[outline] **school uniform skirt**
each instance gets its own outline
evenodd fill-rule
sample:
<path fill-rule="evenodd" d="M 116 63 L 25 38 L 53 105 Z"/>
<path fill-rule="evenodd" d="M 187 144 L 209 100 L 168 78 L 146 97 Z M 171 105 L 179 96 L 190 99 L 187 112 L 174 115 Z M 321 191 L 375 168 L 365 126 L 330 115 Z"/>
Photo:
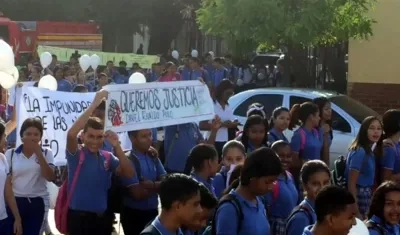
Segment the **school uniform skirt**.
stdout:
<path fill-rule="evenodd" d="M 372 193 L 372 188 L 370 187 L 363 187 L 357 186 L 357 200 L 359 211 L 364 220 L 365 219 L 371 203 Z"/>
<path fill-rule="evenodd" d="M 271 230 L 273 235 L 286 235 L 286 218 L 276 217 L 271 216 L 270 218 L 269 216 L 269 222 L 271 226 Z"/>

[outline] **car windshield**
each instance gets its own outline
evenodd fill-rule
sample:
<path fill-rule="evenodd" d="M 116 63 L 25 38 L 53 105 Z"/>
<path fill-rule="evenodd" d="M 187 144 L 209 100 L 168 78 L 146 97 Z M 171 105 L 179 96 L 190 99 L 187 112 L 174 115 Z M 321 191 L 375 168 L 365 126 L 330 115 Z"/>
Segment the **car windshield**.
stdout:
<path fill-rule="evenodd" d="M 379 114 L 375 111 L 363 104 L 347 96 L 342 95 L 340 96 L 334 96 L 329 98 L 330 101 L 341 108 L 361 124 L 364 119 L 369 116 L 379 116 Z"/>

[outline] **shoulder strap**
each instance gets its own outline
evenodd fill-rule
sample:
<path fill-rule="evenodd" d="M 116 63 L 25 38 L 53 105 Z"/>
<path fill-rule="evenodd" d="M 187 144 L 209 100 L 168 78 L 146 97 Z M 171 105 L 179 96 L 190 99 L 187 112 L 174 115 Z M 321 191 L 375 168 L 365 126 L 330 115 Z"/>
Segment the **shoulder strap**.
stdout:
<path fill-rule="evenodd" d="M 111 152 L 103 150 L 100 150 L 100 152 L 105 158 L 109 167 L 112 165 L 110 165 L 111 163 Z"/>
<path fill-rule="evenodd" d="M 306 142 L 306 134 L 304 130 L 300 127 L 299 129 L 301 140 L 300 146 L 300 150 L 304 150 Z"/>
<path fill-rule="evenodd" d="M 151 224 L 146 227 L 145 228 L 140 234 L 141 235 L 161 235 L 159 231 Z"/>
<path fill-rule="evenodd" d="M 78 150 L 80 151 L 79 156 L 79 160 L 78 165 L 76 169 L 75 174 L 74 174 L 72 182 L 71 187 L 68 193 L 67 194 L 67 200 L 66 204 L 69 206 L 74 190 L 80 173 L 81 169 L 82 166 L 85 158 L 85 155 L 83 150 Z"/>
<path fill-rule="evenodd" d="M 278 199 L 280 191 L 279 181 L 277 180 L 273 185 L 273 199 L 274 201 Z"/>
<path fill-rule="evenodd" d="M 9 174 L 12 174 L 13 166 L 13 159 L 15 151 L 15 149 L 14 147 L 11 151 L 10 162 L 9 170 Z"/>
<path fill-rule="evenodd" d="M 378 231 L 380 235 L 386 235 L 386 231 L 382 225 L 371 220 L 368 220 L 366 224 L 368 229 L 374 229 Z"/>
<path fill-rule="evenodd" d="M 317 138 L 319 139 L 319 133 L 317 129 L 315 128 L 313 128 L 312 131 Z"/>
<path fill-rule="evenodd" d="M 138 178 L 139 181 L 143 181 L 143 179 L 142 175 L 140 162 L 136 155 L 131 151 L 130 151 L 128 155 L 128 158 L 133 161 L 136 172 L 136 174 Z"/>
<path fill-rule="evenodd" d="M 244 217 L 240 203 L 237 198 L 233 195 L 232 194 L 228 194 L 224 196 L 223 196 L 220 201 L 218 205 L 218 208 L 215 210 L 212 225 L 212 234 L 216 234 L 216 225 L 215 221 L 217 212 L 219 207 L 226 203 L 230 203 L 233 204 L 237 213 L 238 222 L 237 231 L 238 234 L 241 229 L 242 223 Z"/>
<path fill-rule="evenodd" d="M 272 136 L 274 140 L 274 141 L 278 141 L 279 140 L 278 136 L 274 133 L 272 132 L 268 132 L 268 135 Z"/>
<path fill-rule="evenodd" d="M 221 173 L 224 183 L 225 186 L 227 183 L 227 173 L 223 172 L 221 172 Z"/>
<path fill-rule="evenodd" d="M 296 214 L 300 212 L 304 212 L 307 216 L 309 220 L 310 224 L 314 224 L 313 218 L 311 212 L 309 208 L 303 205 L 300 205 L 296 206 L 289 216 L 288 215 L 287 222 Z"/>

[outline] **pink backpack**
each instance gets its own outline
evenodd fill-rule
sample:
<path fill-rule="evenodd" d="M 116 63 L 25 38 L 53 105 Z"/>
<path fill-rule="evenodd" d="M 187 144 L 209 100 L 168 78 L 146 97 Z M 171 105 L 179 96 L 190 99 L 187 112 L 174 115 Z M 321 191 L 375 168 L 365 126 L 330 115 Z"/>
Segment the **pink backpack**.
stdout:
<path fill-rule="evenodd" d="M 275 183 L 274 181 L 273 188 L 273 199 L 275 202 L 278 198 L 280 193 L 280 188 L 278 179 Z M 286 171 L 286 175 L 287 175 L 289 180 L 293 180 L 293 178 L 292 174 L 288 171 Z"/>
<path fill-rule="evenodd" d="M 299 130 L 301 138 L 300 150 L 304 150 L 306 142 L 306 134 L 304 130 L 303 128 L 302 130 L 301 126 Z M 317 138 L 319 139 L 319 133 L 317 129 L 313 128 L 312 131 Z"/>
<path fill-rule="evenodd" d="M 63 234 L 68 234 L 68 221 L 67 219 L 69 206 L 81 169 L 83 163 L 85 158 L 84 150 L 80 150 L 79 157 L 79 162 L 72 181 L 71 188 L 70 192 L 68 192 L 68 181 L 66 180 L 62 185 L 59 190 L 59 192 L 56 200 L 55 211 L 55 222 L 57 230 Z M 101 151 L 107 162 L 109 166 L 110 164 L 111 156 L 110 152 L 105 151 Z"/>

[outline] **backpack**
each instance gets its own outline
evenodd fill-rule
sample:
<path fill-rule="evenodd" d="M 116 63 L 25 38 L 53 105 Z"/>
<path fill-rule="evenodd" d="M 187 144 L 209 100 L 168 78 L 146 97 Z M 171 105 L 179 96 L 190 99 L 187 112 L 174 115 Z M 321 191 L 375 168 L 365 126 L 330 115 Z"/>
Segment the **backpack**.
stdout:
<path fill-rule="evenodd" d="M 78 166 L 77 167 L 71 185 L 70 192 L 68 192 L 68 179 L 61 185 L 57 198 L 56 203 L 54 210 L 55 210 L 54 217 L 57 230 L 63 234 L 68 234 L 68 221 L 67 219 L 68 211 L 71 199 L 74 192 L 75 188 L 85 157 L 84 150 L 80 149 Z M 104 156 L 107 162 L 110 163 L 111 159 L 111 153 L 106 151 L 100 151 Z"/>
<path fill-rule="evenodd" d="M 225 203 L 229 203 L 233 204 L 236 210 L 236 215 L 238 219 L 237 233 L 239 233 L 241 229 L 242 223 L 243 219 L 244 221 L 244 216 L 240 203 L 236 197 L 237 196 L 230 194 L 226 194 L 228 195 L 223 196 L 219 202 L 218 206 L 215 210 L 212 220 L 210 225 L 207 226 L 203 234 L 204 235 L 216 235 L 216 225 L 215 221 L 218 209 L 219 208 Z"/>
<path fill-rule="evenodd" d="M 140 234 L 141 235 L 161 235 L 161 234 L 154 226 L 150 224 L 151 225 L 149 225 L 146 227 L 145 228 Z"/>
<path fill-rule="evenodd" d="M 334 167 L 332 171 L 331 172 L 332 178 L 332 184 L 342 188 L 347 188 L 347 181 L 345 177 L 346 161 L 346 157 L 345 157 L 342 155 L 341 154 L 334 162 Z"/>
<path fill-rule="evenodd" d="M 373 229 L 377 231 L 381 235 L 385 235 L 387 234 L 386 229 L 379 223 L 374 222 L 376 221 L 368 220 L 366 223 L 368 229 Z"/>
<path fill-rule="evenodd" d="M 276 181 L 273 185 L 273 191 L 272 189 L 273 195 L 273 199 L 275 202 L 278 198 L 280 193 L 280 188 L 279 181 Z M 292 174 L 288 171 L 286 171 L 286 174 L 289 180 L 293 180 L 293 178 Z"/>
<path fill-rule="evenodd" d="M 312 212 L 310 208 L 304 205 L 299 205 L 297 206 L 296 206 L 288 217 L 286 221 L 286 226 L 288 225 L 290 220 L 291 220 L 294 215 L 300 212 L 304 212 L 307 216 L 310 225 L 315 223 L 314 218 L 313 220 Z M 287 233 L 288 229 L 286 229 L 286 230 L 286 235 L 291 235 Z"/>
<path fill-rule="evenodd" d="M 305 149 L 306 143 L 307 137 L 306 139 L 306 134 L 304 130 L 305 129 L 299 128 L 300 135 L 301 139 L 300 149 L 299 152 L 303 151 Z M 312 131 L 317 137 L 319 140 L 319 135 L 318 131 L 314 128 L 313 127 Z"/>

